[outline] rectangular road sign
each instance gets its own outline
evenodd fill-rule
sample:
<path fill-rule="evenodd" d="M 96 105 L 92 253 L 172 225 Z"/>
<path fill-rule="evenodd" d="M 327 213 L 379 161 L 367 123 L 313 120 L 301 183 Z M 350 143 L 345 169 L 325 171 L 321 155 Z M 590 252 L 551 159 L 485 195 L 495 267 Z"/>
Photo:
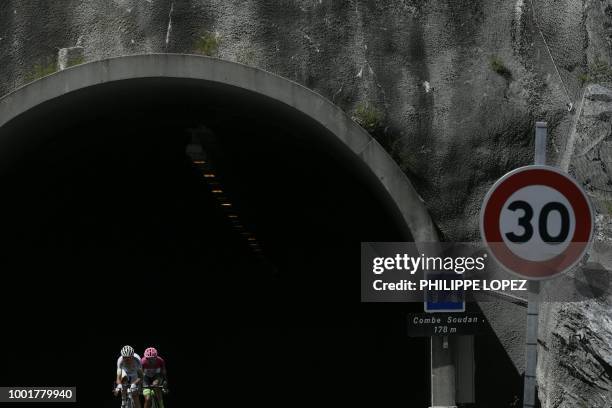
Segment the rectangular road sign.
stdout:
<path fill-rule="evenodd" d="M 447 336 L 452 335 L 466 335 L 483 334 L 487 333 L 487 323 L 483 314 L 473 313 L 441 313 L 437 314 L 421 313 L 408 314 L 407 330 L 408 328 L 408 336 L 413 337 Z"/>
<path fill-rule="evenodd" d="M 438 313 L 461 312 L 465 312 L 465 295 L 463 291 L 447 291 L 441 290 L 435 291 L 425 290 L 424 311 L 428 313 Z M 426 279 L 431 280 L 453 279 L 457 279 L 456 275 L 443 274 L 437 273 L 426 273 Z"/>

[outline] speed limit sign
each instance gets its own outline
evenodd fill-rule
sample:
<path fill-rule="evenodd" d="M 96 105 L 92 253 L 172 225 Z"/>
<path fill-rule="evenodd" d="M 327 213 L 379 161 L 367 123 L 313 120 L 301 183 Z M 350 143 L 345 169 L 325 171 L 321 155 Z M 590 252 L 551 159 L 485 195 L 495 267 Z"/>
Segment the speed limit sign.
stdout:
<path fill-rule="evenodd" d="M 480 217 L 480 226 L 482 238 L 493 256 L 505 269 L 522 277 L 534 280 L 551 278 L 572 268 L 584 255 L 592 238 L 593 228 L 592 208 L 586 195 L 579 185 L 565 173 L 548 166 L 533 165 L 515 169 L 498 180 L 486 195 L 482 207 Z"/>

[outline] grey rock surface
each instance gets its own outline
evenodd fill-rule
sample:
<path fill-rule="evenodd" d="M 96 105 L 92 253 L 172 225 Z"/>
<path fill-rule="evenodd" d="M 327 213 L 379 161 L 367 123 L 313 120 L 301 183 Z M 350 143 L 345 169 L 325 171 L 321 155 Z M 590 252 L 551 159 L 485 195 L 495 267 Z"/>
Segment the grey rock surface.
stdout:
<path fill-rule="evenodd" d="M 58 69 L 61 70 L 68 68 L 72 66 L 80 64 L 84 62 L 84 51 L 83 47 L 76 46 L 74 47 L 61 48 L 58 53 Z"/>
<path fill-rule="evenodd" d="M 610 407 L 612 403 L 612 294 L 600 298 L 576 303 L 549 303 L 542 307 L 538 375 L 539 387 L 544 408 L 561 407 Z M 569 170 L 589 195 L 595 211 L 596 223 L 594 235 L 595 244 L 605 248 L 604 256 L 592 259 L 612 271 L 612 262 L 609 249 L 612 242 L 612 147 L 612 89 L 598 85 L 590 85 L 586 88 L 575 127 L 575 136 L 568 145 L 566 153 L 570 157 Z"/>
<path fill-rule="evenodd" d="M 593 85 L 582 99 L 582 84 L 592 82 L 608 85 L 612 80 L 612 0 L 452 0 L 364 0 L 342 1 L 318 0 L 246 1 L 230 0 L 72 0 L 60 1 L 3 0 L 0 6 L 0 95 L 56 70 L 58 48 L 82 47 L 85 62 L 114 56 L 154 52 L 199 53 L 258 67 L 291 79 L 313 89 L 340 106 L 378 139 L 411 179 L 446 240 L 465 241 L 478 240 L 478 215 L 482 198 L 493 182 L 507 171 L 533 161 L 533 121 L 546 120 L 549 125 L 549 164 L 564 164 L 589 190 L 598 212 L 598 240 L 611 239 L 609 166 L 612 155 L 610 91 Z M 544 407 L 603 407 L 610 402 L 610 305 L 609 300 L 566 306 L 542 306 L 540 376 L 541 397 Z M 523 328 L 520 310 L 496 329 L 519 371 Z M 574 344 L 571 339 L 582 324 L 586 339 Z M 503 315 L 507 312 L 491 304 L 485 311 Z M 596 378 L 605 361 L 609 369 Z M 566 110 L 568 102 L 577 106 L 572 113 Z"/>
<path fill-rule="evenodd" d="M 543 408 L 561 407 L 581 407 L 608 408 L 612 402 L 612 327 L 611 298 L 576 303 L 562 303 L 550 305 L 541 317 L 544 330 L 540 330 L 540 345 L 538 367 L 538 384 Z"/>
<path fill-rule="evenodd" d="M 0 12 L 0 93 L 4 93 L 51 70 L 58 48 L 82 46 L 87 61 L 126 54 L 156 52 L 201 53 L 260 67 L 299 82 L 329 98 L 367 127 L 397 160 L 419 190 L 442 231 L 449 240 L 477 239 L 477 213 L 480 202 L 489 185 L 507 170 L 530 161 L 532 124 L 534 117 L 551 117 L 557 124 L 565 113 L 565 103 L 556 78 L 540 66 L 539 38 L 534 34 L 529 5 L 522 2 L 444 1 L 364 1 L 336 2 L 320 0 L 272 2 L 254 1 L 174 1 L 119 0 L 105 2 L 46 2 L 42 7 L 35 1 L 8 1 Z M 505 78 L 491 68 L 493 57 L 511 73 Z"/>

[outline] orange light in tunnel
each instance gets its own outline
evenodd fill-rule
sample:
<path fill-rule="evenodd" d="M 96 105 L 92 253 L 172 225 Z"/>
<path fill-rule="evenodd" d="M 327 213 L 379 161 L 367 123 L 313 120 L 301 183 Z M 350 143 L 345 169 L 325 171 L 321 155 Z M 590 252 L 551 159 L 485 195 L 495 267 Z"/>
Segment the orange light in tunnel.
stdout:
<path fill-rule="evenodd" d="M 204 177 L 207 178 L 213 178 L 217 177 L 215 175 L 210 173 L 208 173 L 204 174 Z"/>
<path fill-rule="evenodd" d="M 193 163 L 196 164 L 205 164 L 206 162 L 202 160 L 194 160 Z"/>
<path fill-rule="evenodd" d="M 218 194 L 223 193 L 223 190 L 219 189 L 214 189 L 213 188 L 212 193 L 214 193 Z"/>

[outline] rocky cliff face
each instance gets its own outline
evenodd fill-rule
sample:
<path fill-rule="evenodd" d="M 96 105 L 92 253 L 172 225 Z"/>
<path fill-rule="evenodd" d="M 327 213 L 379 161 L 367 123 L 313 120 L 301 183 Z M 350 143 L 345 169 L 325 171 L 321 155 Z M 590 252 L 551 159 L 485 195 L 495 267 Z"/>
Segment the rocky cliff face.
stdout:
<path fill-rule="evenodd" d="M 608 299 L 588 302 L 555 304 L 549 307 L 543 317 L 544 326 L 540 333 L 538 379 L 540 399 L 544 408 L 562 407 L 564 408 L 609 407 L 612 400 L 612 335 L 610 329 L 612 325 L 611 303 Z"/>
<path fill-rule="evenodd" d="M 540 357 L 538 369 L 540 391 L 544 407 L 609 407 L 612 403 L 612 298 L 609 294 L 593 300 L 574 303 L 559 303 L 545 304 L 542 309 L 540 337 Z M 594 251 L 599 254 L 592 259 L 612 271 L 612 121 L 612 89 L 597 85 L 588 85 L 577 109 L 577 114 L 560 166 L 569 171 L 584 186 L 596 210 L 596 225 Z M 605 277 L 608 286 L 610 280 L 608 272 Z"/>
<path fill-rule="evenodd" d="M 603 221 L 599 239 L 610 238 L 610 145 L 610 92 L 602 88 L 590 88 L 581 104 L 583 85 L 591 83 L 609 84 L 612 80 L 612 0 L 426 0 L 369 0 L 347 1 L 315 0 L 254 1 L 222 0 L 69 0 L 65 1 L 3 0 L 0 6 L 0 95 L 55 70 L 58 48 L 82 46 L 84 61 L 128 54 L 156 52 L 198 53 L 256 66 L 289 78 L 319 92 L 346 110 L 384 145 L 413 181 L 447 240 L 477 240 L 480 202 L 493 181 L 510 169 L 532 162 L 534 120 L 548 120 L 550 133 L 549 162 L 569 168 L 590 190 L 597 202 L 598 218 Z M 542 404 L 547 407 L 573 406 L 610 407 L 610 300 L 568 306 L 543 306 L 540 380 Z M 581 328 L 586 340 L 571 343 Z"/>
<path fill-rule="evenodd" d="M 292 1 L 134 0 L 49 2 L 4 0 L 0 14 L 0 94 L 56 69 L 57 49 L 79 45 L 84 48 L 84 61 L 128 54 L 155 52 L 199 53 L 256 66 L 300 82 L 335 102 L 373 133 L 394 156 L 416 185 L 446 237 L 458 240 L 476 239 L 478 206 L 490 183 L 507 170 L 531 162 L 533 120 L 546 118 L 553 132 L 551 153 L 561 152 L 572 118 L 565 104 L 579 100 L 581 81 L 587 78 L 591 61 L 600 61 L 603 67 L 609 59 L 604 24 L 612 24 L 605 10 L 571 0 L 534 2 L 535 10 L 529 0 L 504 1 L 362 1 L 296 0 Z M 534 21 L 534 12 L 547 44 L 547 48 Z M 597 27 L 597 34 L 590 34 L 589 26 Z M 602 44 L 593 47 L 591 36 Z M 552 63 L 548 51 L 555 57 L 556 67 Z"/>

